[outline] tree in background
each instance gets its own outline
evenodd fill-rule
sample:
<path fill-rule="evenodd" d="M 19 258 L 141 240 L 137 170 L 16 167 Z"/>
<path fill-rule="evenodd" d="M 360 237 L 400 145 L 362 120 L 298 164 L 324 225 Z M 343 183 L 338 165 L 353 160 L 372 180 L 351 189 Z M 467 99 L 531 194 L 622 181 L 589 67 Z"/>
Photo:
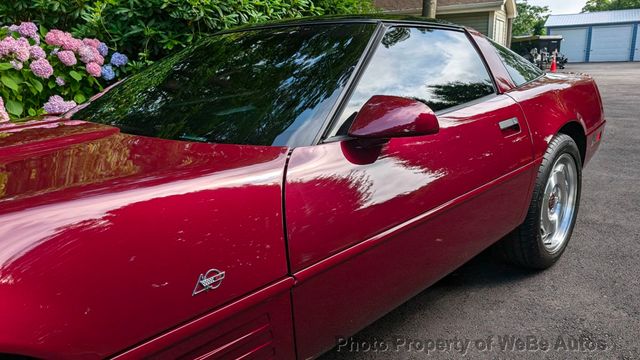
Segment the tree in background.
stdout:
<path fill-rule="evenodd" d="M 516 3 L 518 16 L 514 19 L 513 28 L 513 35 L 545 35 L 545 30 L 544 25 L 549 15 L 550 11 L 547 6 L 537 6 L 528 4 L 527 0 L 518 0 Z"/>
<path fill-rule="evenodd" d="M 640 0 L 588 0 L 582 11 L 585 12 L 605 11 L 612 10 L 618 10 L 640 8 Z"/>
<path fill-rule="evenodd" d="M 306 16 L 314 16 L 328 14 L 350 14 L 376 11 L 370 0 L 188 0 L 0 0 L 0 26 L 25 21 L 34 21 L 46 29 L 56 28 L 71 32 L 74 36 L 82 38 L 99 38 L 106 42 L 108 46 L 131 55 L 138 60 L 131 63 L 133 67 L 138 69 L 192 43 L 200 36 L 243 24 Z"/>

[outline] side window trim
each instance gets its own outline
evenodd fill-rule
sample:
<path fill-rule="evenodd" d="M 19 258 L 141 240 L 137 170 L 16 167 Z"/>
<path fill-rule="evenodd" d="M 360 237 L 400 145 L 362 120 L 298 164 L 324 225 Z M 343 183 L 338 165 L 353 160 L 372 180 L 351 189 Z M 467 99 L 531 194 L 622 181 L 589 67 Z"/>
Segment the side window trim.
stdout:
<path fill-rule="evenodd" d="M 350 76 L 345 87 L 342 91 L 323 123 L 314 140 L 312 145 L 317 145 L 323 143 L 329 132 L 335 124 L 344 107 L 350 98 L 367 66 L 384 34 L 386 32 L 387 26 L 382 22 L 378 22 L 377 26 L 354 70 Z"/>
<path fill-rule="evenodd" d="M 332 110 L 322 130 L 314 145 L 351 139 L 345 135 L 340 135 L 328 136 L 336 126 L 340 116 L 346 107 L 374 55 L 380 44 L 384 35 L 388 29 L 395 27 L 417 28 L 458 32 L 463 33 L 481 61 L 490 79 L 494 92 L 476 99 L 441 110 L 435 111 L 435 115 L 442 115 L 468 107 L 485 101 L 499 95 L 499 87 L 488 63 L 478 45 L 466 29 L 462 28 L 445 28 L 427 24 L 412 24 L 381 22 L 376 30 L 375 35 L 371 37 L 373 41 L 368 44 L 363 56 L 363 61 L 359 62 L 346 88 L 340 96 L 339 100 Z"/>
<path fill-rule="evenodd" d="M 500 88 L 498 85 L 497 81 L 489 64 L 482 51 L 477 43 L 473 37 L 466 28 L 464 32 L 469 42 L 470 42 L 483 63 L 488 74 L 492 82 L 494 89 L 494 94 L 497 95 L 500 93 Z"/>
<path fill-rule="evenodd" d="M 509 76 L 512 80 L 515 86 L 514 89 L 517 89 L 540 79 L 546 75 L 546 72 L 540 69 L 540 74 L 537 76 L 520 84 L 519 85 L 508 70 L 507 72 Z M 500 47 L 501 47 L 519 56 L 519 55 L 514 52 L 510 49 L 503 46 L 488 38 L 489 43 L 494 47 L 494 50 L 498 56 L 498 57 L 505 67 L 506 69 L 508 66 L 503 58 L 500 54 Z M 509 90 L 512 91 L 513 89 Z"/>

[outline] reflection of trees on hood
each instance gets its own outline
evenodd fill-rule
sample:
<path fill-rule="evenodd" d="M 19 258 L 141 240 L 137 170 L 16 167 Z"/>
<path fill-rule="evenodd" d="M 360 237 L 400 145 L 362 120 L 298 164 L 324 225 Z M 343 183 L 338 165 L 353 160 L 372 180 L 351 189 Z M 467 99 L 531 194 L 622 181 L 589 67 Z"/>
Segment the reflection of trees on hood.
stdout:
<path fill-rule="evenodd" d="M 373 30 L 373 25 L 333 25 L 325 26 L 290 27 L 231 33 L 203 39 L 200 43 L 154 65 L 114 89 L 77 114 L 78 118 L 121 126 L 125 131 L 167 138 L 269 145 L 304 112 L 308 112 L 331 97 L 335 91 L 345 85 Z"/>

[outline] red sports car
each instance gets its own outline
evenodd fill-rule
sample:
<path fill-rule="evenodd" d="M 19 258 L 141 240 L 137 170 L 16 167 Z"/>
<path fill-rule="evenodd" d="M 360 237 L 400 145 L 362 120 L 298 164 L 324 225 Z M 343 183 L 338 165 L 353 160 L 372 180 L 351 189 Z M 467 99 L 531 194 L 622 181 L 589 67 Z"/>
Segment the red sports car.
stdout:
<path fill-rule="evenodd" d="M 398 17 L 350 17 L 291 21 L 224 31 L 157 63 L 64 115 L 0 127 L 0 355 L 44 358 L 85 359 L 101 358 L 286 359 L 315 357 L 335 345 L 336 337 L 351 335 L 494 244 L 509 261 L 539 270 L 551 266 L 565 250 L 577 217 L 581 188 L 581 170 L 600 145 L 605 121 L 598 89 L 590 76 L 544 73 L 522 58 L 472 30 L 440 22 Z"/>

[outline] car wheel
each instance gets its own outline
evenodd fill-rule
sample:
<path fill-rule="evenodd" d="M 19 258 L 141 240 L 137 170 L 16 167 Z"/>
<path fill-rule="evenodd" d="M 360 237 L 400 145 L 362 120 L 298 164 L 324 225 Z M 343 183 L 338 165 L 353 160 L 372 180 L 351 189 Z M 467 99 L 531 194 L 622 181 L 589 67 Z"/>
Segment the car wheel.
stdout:
<path fill-rule="evenodd" d="M 506 260 L 521 266 L 534 269 L 545 269 L 551 266 L 558 260 L 565 250 L 571 236 L 577 216 L 581 191 L 581 157 L 577 146 L 571 137 L 564 134 L 558 134 L 551 140 L 539 169 L 532 198 L 525 221 L 507 237 L 497 244 L 498 251 Z"/>

